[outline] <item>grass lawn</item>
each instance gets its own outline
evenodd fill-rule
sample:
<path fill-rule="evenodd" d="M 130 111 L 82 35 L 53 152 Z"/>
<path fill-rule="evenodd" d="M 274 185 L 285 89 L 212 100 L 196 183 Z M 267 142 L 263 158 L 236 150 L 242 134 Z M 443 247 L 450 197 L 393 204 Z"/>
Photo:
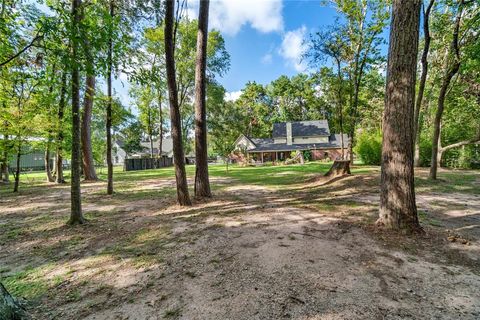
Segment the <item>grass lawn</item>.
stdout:
<path fill-rule="evenodd" d="M 114 177 L 115 195 L 106 196 L 106 168 L 98 169 L 99 182 L 82 184 L 82 205 L 88 224 L 71 227 L 65 225 L 69 212 L 69 185 L 46 184 L 43 171 L 21 175 L 20 193 L 12 194 L 12 186 L 0 185 L 0 280 L 15 295 L 26 299 L 29 312 L 39 319 L 260 319 L 344 319 L 385 318 L 385 304 L 400 317 L 477 319 L 480 315 L 480 247 L 478 243 L 480 236 L 480 172 L 442 170 L 436 183 L 427 179 L 428 171 L 421 168 L 416 174 L 417 201 L 420 221 L 426 232 L 425 237 L 410 237 L 374 227 L 379 201 L 379 167 L 355 165 L 351 176 L 323 185 L 316 185 L 311 179 L 326 172 L 332 163 L 311 162 L 304 165 L 244 167 L 215 165 L 209 167 L 214 198 L 207 200 L 195 200 L 192 207 L 178 207 L 175 202 L 174 168 L 125 172 L 116 166 Z M 187 166 L 189 184 L 192 188 L 194 166 Z"/>

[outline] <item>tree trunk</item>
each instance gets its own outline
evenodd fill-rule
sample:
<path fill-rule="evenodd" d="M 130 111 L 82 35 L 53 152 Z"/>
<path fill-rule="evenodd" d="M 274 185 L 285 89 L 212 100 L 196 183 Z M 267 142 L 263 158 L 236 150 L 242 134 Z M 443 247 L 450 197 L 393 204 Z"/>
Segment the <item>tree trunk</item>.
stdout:
<path fill-rule="evenodd" d="M 353 146 L 355 135 L 355 131 L 354 129 L 350 131 L 350 141 L 348 145 L 348 151 L 349 155 L 348 159 L 350 160 L 350 164 L 353 165 L 354 157 Z"/>
<path fill-rule="evenodd" d="M 183 148 L 180 110 L 179 112 L 178 96 L 176 80 L 174 50 L 174 0 L 166 0 L 165 23 L 165 34 L 164 38 L 165 44 L 165 52 L 168 90 L 169 92 L 170 112 L 171 124 L 171 131 L 173 146 L 173 151 L 175 171 L 177 187 L 177 200 L 180 205 L 191 205 L 188 189 L 184 160 L 185 161 Z"/>
<path fill-rule="evenodd" d="M 9 139 L 8 135 L 4 135 L 4 147 L 1 171 L 0 173 L 0 177 L 4 183 L 9 183 L 9 169 L 8 164 L 9 166 L 8 155 L 8 149 Z"/>
<path fill-rule="evenodd" d="M 113 192 L 113 174 L 112 151 L 112 136 L 111 132 L 112 122 L 112 77 L 113 61 L 112 57 L 113 45 L 113 29 L 110 25 L 110 32 L 108 42 L 108 64 L 107 87 L 107 104 L 106 127 L 107 149 L 106 161 L 107 159 L 107 194 L 112 196 Z M 114 15 L 114 4 L 113 0 L 110 0 L 109 6 L 110 12 L 110 17 L 113 21 Z"/>
<path fill-rule="evenodd" d="M 49 141 L 47 141 L 44 160 L 45 164 L 45 170 L 47 178 L 47 182 L 55 182 L 55 178 L 53 177 L 52 172 L 50 166 L 50 148 L 51 142 Z"/>
<path fill-rule="evenodd" d="M 85 220 L 82 214 L 80 183 L 80 160 L 81 156 L 80 147 L 80 97 L 79 74 L 79 70 L 77 53 L 79 33 L 80 16 L 79 12 L 81 4 L 81 0 L 72 0 L 72 30 L 73 34 L 72 45 L 72 61 L 75 62 L 71 65 L 72 97 L 72 143 L 71 148 L 72 152 L 71 159 L 71 214 L 68 223 L 73 225 L 76 224 L 83 224 Z"/>
<path fill-rule="evenodd" d="M 198 23 L 197 42 L 197 51 L 195 77 L 195 151 L 196 159 L 195 187 L 194 189 L 196 197 L 211 197 L 211 193 L 209 181 L 208 164 L 207 137 L 206 112 L 206 65 L 208 29 L 209 0 L 204 0 L 200 2 Z"/>
<path fill-rule="evenodd" d="M 418 221 L 414 185 L 413 148 L 414 110 L 416 70 L 417 61 L 421 0 L 394 0 L 392 15 L 388 58 L 385 108 L 383 116 L 383 133 L 381 179 L 381 192 L 379 216 L 377 223 L 393 229 L 405 229 L 411 232 L 418 232 L 422 230 Z"/>
<path fill-rule="evenodd" d="M 341 139 L 341 154 L 342 160 L 345 159 L 345 154 L 343 131 L 343 102 L 342 93 L 343 95 L 342 88 L 342 81 L 341 64 L 339 59 L 336 60 L 337 68 L 338 87 L 337 98 L 339 116 L 339 120 Z"/>
<path fill-rule="evenodd" d="M 98 180 L 95 170 L 93 156 L 91 141 L 91 120 L 92 116 L 93 102 L 95 91 L 95 74 L 87 74 L 86 79 L 86 88 L 83 103 L 82 125 L 81 132 L 82 157 L 83 165 L 83 171 L 84 177 L 86 181 L 94 181 Z"/>
<path fill-rule="evenodd" d="M 63 129 L 64 111 L 66 102 L 67 86 L 67 73 L 65 70 L 62 76 L 62 85 L 61 89 L 59 106 L 58 111 L 58 129 L 57 138 L 56 161 L 56 181 L 59 185 L 65 183 L 63 173 L 63 142 L 64 138 Z"/>
<path fill-rule="evenodd" d="M 441 141 L 441 121 L 443 114 L 445 101 L 449 86 L 452 79 L 459 70 L 461 62 L 460 60 L 459 41 L 459 32 L 462 14 L 463 15 L 464 1 L 460 0 L 454 27 L 452 40 L 446 59 L 445 72 L 438 98 L 437 106 L 437 110 L 434 121 L 434 129 L 432 141 L 432 153 L 431 166 L 429 176 L 432 179 L 437 179 L 438 158 Z M 448 63 L 450 54 L 453 56 L 453 62 L 450 67 Z"/>
<path fill-rule="evenodd" d="M 428 56 L 431 39 L 429 28 L 429 19 L 431 10 L 433 6 L 435 0 L 430 0 L 429 4 L 423 14 L 424 47 L 421 59 L 422 70 L 417 97 L 415 105 L 414 124 L 414 139 L 415 143 L 414 152 L 414 166 L 417 167 L 419 166 L 419 156 L 420 158 L 419 150 L 421 127 L 419 119 L 420 114 L 422 105 L 425 87 L 428 71 Z"/>
<path fill-rule="evenodd" d="M 324 176 L 326 177 L 333 178 L 345 175 L 347 175 L 351 174 L 350 167 L 350 160 L 335 160 L 333 164 L 329 170 Z"/>
<path fill-rule="evenodd" d="M 163 129 L 163 121 L 162 102 L 162 94 L 160 89 L 159 87 L 158 94 L 159 114 L 159 138 L 158 157 L 161 158 L 162 158 L 163 146 L 163 134 L 164 136 Z"/>
<path fill-rule="evenodd" d="M 21 144 L 19 140 L 17 150 L 16 167 L 14 175 L 14 187 L 13 192 L 18 192 L 19 188 L 20 170 L 21 149 Z"/>
<path fill-rule="evenodd" d="M 11 320 L 16 320 L 29 319 L 29 316 L 27 315 L 25 310 L 15 298 L 11 296 L 2 283 L 0 283 L 0 319 Z"/>

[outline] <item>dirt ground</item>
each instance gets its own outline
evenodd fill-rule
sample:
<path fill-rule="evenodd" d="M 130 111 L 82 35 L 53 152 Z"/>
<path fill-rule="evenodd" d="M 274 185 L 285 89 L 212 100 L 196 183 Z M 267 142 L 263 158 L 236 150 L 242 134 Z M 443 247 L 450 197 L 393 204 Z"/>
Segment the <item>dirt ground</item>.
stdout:
<path fill-rule="evenodd" d="M 35 319 L 290 319 L 304 320 L 325 319 L 480 319 L 480 195 L 472 190 L 443 192 L 420 185 L 417 195 L 420 219 L 426 232 L 426 236 L 408 236 L 374 228 L 378 207 L 378 171 L 365 174 L 357 174 L 323 186 L 310 186 L 300 183 L 283 188 L 243 184 L 231 178 L 213 178 L 215 197 L 209 201 L 197 201 L 191 209 L 176 206 L 170 190 L 163 195 L 158 191 L 173 186 L 173 179 L 150 179 L 128 182 L 128 188 L 109 199 L 102 193 L 104 182 L 83 185 L 84 207 L 89 222 L 86 226 L 68 227 L 64 225 L 69 209 L 69 186 L 34 187 L 16 197 L 10 196 L 0 199 L 0 230 L 9 232 L 0 237 L 0 275 L 11 283 L 15 280 L 19 290 L 29 291 L 28 309 Z M 480 183 L 480 174 L 476 174 L 475 179 L 464 188 L 476 189 Z"/>

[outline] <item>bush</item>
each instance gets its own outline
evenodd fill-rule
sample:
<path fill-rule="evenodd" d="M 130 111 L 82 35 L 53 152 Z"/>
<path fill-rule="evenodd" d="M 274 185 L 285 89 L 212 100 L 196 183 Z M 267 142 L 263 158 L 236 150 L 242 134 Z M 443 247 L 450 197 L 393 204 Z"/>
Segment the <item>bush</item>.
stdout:
<path fill-rule="evenodd" d="M 303 152 L 303 156 L 305 161 L 311 161 L 312 159 L 312 154 L 310 150 L 304 150 Z"/>
<path fill-rule="evenodd" d="M 419 150 L 419 165 L 422 167 L 429 167 L 431 162 L 432 148 L 432 144 L 431 137 L 424 137 L 422 136 L 420 141 Z"/>
<path fill-rule="evenodd" d="M 355 153 L 361 159 L 364 164 L 371 165 L 381 165 L 381 155 L 382 141 L 382 137 L 380 132 L 362 132 L 358 137 L 356 145 L 354 149 Z"/>

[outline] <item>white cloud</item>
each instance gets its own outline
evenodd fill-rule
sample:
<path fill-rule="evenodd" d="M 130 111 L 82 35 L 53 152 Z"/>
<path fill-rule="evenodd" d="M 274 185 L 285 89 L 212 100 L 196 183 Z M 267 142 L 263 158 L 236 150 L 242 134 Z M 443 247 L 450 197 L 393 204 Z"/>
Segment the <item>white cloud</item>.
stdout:
<path fill-rule="evenodd" d="M 302 57 L 306 50 L 306 45 L 304 42 L 307 30 L 305 26 L 302 26 L 301 28 L 291 31 L 286 32 L 284 35 L 281 46 L 279 50 L 279 54 L 286 60 L 287 64 L 293 67 L 298 71 L 301 72 L 305 71 L 307 67 L 304 61 L 302 61 Z"/>
<path fill-rule="evenodd" d="M 271 53 L 268 53 L 266 54 L 262 57 L 261 62 L 266 65 L 271 64 L 272 62 L 273 57 Z"/>
<path fill-rule="evenodd" d="M 214 0 L 210 2 L 209 23 L 210 28 L 218 29 L 223 33 L 233 36 L 238 33 L 243 26 L 249 24 L 253 28 L 263 33 L 265 33 L 283 30 L 283 24 L 282 9 L 283 7 L 282 0 Z M 191 19 L 196 19 L 198 15 L 198 3 L 190 0 L 187 14 Z"/>
<path fill-rule="evenodd" d="M 232 92 L 226 92 L 225 95 L 225 100 L 228 101 L 235 101 L 239 98 L 242 93 L 242 91 L 234 91 Z"/>

